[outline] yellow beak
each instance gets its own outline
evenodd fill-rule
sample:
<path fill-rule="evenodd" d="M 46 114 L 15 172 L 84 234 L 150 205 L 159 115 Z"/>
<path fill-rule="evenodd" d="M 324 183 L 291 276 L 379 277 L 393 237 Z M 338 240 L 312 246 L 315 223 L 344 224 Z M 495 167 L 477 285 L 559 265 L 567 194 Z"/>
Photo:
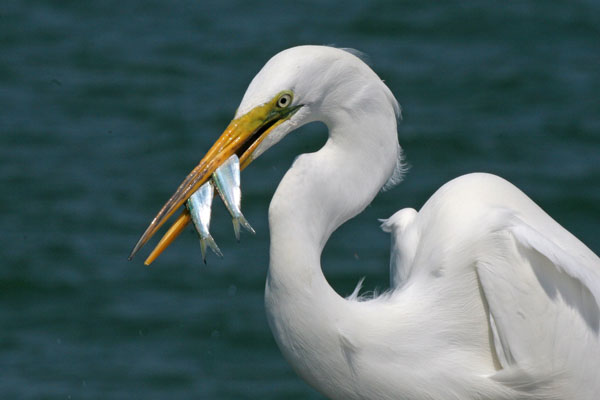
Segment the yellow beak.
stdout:
<path fill-rule="evenodd" d="M 201 185 L 208 181 L 217 168 L 227 160 L 232 154 L 237 154 L 240 160 L 240 169 L 245 168 L 253 160 L 252 155 L 255 149 L 269 133 L 293 114 L 300 106 L 281 108 L 277 107 L 277 96 L 272 101 L 257 107 L 246 114 L 232 121 L 196 167 L 189 174 L 180 185 L 176 191 L 156 215 L 133 249 L 129 257 L 130 261 L 138 251 L 158 230 L 187 200 Z M 145 262 L 147 266 L 156 259 L 183 230 L 191 219 L 186 208 L 161 240 Z"/>

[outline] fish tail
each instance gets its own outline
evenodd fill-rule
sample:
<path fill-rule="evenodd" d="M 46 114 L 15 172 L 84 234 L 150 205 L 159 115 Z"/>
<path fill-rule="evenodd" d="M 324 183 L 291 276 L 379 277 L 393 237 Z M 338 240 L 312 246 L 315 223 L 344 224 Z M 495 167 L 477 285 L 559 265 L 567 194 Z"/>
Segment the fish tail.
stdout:
<path fill-rule="evenodd" d="M 240 222 L 239 217 L 234 217 L 232 220 L 234 232 L 236 239 L 239 243 L 240 239 Z"/>
<path fill-rule="evenodd" d="M 207 238 L 205 240 L 209 247 L 213 252 L 216 255 L 220 258 L 223 258 L 223 254 L 216 243 L 211 235 L 209 234 Z"/>
<path fill-rule="evenodd" d="M 202 256 L 203 261 L 205 265 L 207 264 L 206 259 L 206 240 L 201 237 L 200 238 L 200 244 Z"/>
<path fill-rule="evenodd" d="M 248 231 L 253 234 L 255 234 L 256 233 L 244 216 L 240 214 L 240 215 L 238 218 L 241 225 Z"/>
<path fill-rule="evenodd" d="M 207 247 L 211 249 L 213 253 L 219 257 L 219 258 L 223 258 L 223 255 L 221 251 L 213 238 L 209 233 L 208 236 L 200 238 L 200 242 L 203 260 L 206 265 L 206 251 Z"/>
<path fill-rule="evenodd" d="M 240 225 L 244 227 L 245 229 L 255 235 L 255 231 L 248 222 L 242 214 L 241 213 L 237 216 L 233 217 L 232 221 L 233 223 L 234 230 L 235 236 L 238 241 L 240 240 Z"/>

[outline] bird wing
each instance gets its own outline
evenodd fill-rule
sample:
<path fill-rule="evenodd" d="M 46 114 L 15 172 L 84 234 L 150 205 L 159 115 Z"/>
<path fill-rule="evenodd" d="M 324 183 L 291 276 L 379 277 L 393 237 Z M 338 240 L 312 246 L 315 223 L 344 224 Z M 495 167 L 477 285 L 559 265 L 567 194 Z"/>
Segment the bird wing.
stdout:
<path fill-rule="evenodd" d="M 382 219 L 381 229 L 386 232 L 391 234 L 390 280 L 391 289 L 400 287 L 410 273 L 419 240 L 419 235 L 417 227 L 413 223 L 418 214 L 416 210 L 412 208 L 405 208 L 398 211 L 387 219 Z"/>
<path fill-rule="evenodd" d="M 505 210 L 499 220 L 506 221 L 485 240 L 476 266 L 484 297 L 489 309 L 490 325 L 498 361 L 504 369 L 530 370 L 539 376 L 550 376 L 559 374 L 563 371 L 572 371 L 591 387 L 598 388 L 599 384 L 594 377 L 600 364 L 600 259 L 577 239 L 549 217 L 544 221 L 534 220 L 538 224 L 527 223 L 517 216 Z"/>

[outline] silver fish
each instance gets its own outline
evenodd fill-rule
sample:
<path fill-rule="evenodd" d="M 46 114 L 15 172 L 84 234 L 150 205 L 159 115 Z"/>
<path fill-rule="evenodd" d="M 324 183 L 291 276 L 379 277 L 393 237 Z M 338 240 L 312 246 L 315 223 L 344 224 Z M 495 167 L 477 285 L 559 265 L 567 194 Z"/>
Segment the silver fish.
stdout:
<path fill-rule="evenodd" d="M 207 246 L 218 256 L 222 258 L 223 255 L 213 238 L 209 232 L 211 213 L 211 207 L 214 194 L 214 189 L 211 182 L 207 182 L 200 187 L 186 202 L 186 206 L 190 213 L 194 225 L 199 236 L 202 255 L 204 263 L 206 263 L 206 250 Z"/>
<path fill-rule="evenodd" d="M 254 234 L 255 232 L 243 215 L 241 211 L 240 167 L 238 156 L 234 154 L 213 173 L 212 178 L 219 194 L 232 217 L 233 226 L 236 239 L 239 241 L 240 237 L 240 225 L 250 232 Z"/>

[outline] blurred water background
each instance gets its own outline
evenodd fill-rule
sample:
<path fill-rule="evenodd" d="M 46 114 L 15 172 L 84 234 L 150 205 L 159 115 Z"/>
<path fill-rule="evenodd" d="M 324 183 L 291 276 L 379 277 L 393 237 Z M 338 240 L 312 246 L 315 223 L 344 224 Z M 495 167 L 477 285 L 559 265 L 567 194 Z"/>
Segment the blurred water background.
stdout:
<path fill-rule="evenodd" d="M 267 205 L 277 184 L 297 153 L 317 150 L 327 136 L 319 123 L 302 129 L 260 158 L 242 175 L 244 213 L 258 233 L 236 243 L 225 208 L 215 204 L 212 231 L 226 258 L 202 264 L 196 235 L 189 230 L 149 269 L 141 264 L 148 248 L 131 263 L 126 257 L 149 221 L 230 120 L 251 78 L 274 53 L 297 44 L 329 44 L 361 50 L 404 107 L 399 136 L 411 168 L 401 186 L 380 195 L 365 212 L 333 235 L 323 258 L 325 274 L 336 291 L 347 296 L 364 275 L 366 290 L 387 288 L 389 238 L 379 230 L 377 220 L 407 206 L 418 208 L 443 182 L 467 172 L 488 171 L 511 180 L 598 254 L 600 242 L 600 2 L 591 0 L 495 2 L 345 1 L 247 2 L 243 1 L 39 0 L 2 0 L 0 12 L 0 399 L 322 399 L 296 376 L 283 359 L 270 334 L 263 310 L 263 290 L 268 261 Z"/>

